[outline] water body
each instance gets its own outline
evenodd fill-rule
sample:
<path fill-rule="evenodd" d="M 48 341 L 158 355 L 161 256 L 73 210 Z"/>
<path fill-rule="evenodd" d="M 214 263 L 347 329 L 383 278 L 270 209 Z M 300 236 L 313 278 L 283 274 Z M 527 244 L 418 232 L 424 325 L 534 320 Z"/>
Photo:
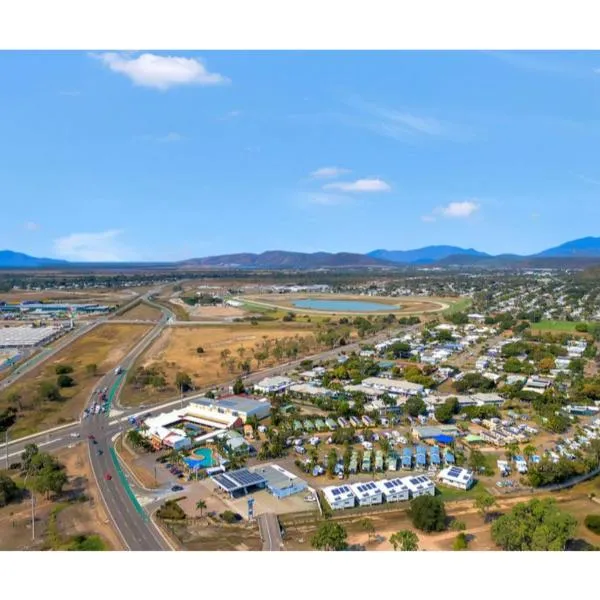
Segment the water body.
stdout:
<path fill-rule="evenodd" d="M 398 310 L 401 306 L 374 302 L 355 300 L 336 300 L 314 299 L 307 298 L 293 301 L 293 307 L 304 309 L 319 310 L 331 312 L 388 312 Z"/>

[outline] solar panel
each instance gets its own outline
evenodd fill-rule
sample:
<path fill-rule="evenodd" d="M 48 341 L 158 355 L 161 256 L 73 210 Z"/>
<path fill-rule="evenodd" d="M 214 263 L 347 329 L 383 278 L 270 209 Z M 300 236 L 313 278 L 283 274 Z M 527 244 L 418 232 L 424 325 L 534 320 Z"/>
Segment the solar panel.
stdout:
<path fill-rule="evenodd" d="M 411 484 L 416 485 L 419 483 L 418 480 L 419 479 L 413 478 L 411 479 L 410 480 Z"/>
<path fill-rule="evenodd" d="M 389 481 L 385 481 L 387 482 L 384 482 L 384 486 L 388 489 L 390 489 L 394 487 L 394 483 Z"/>
<path fill-rule="evenodd" d="M 230 491 L 238 488 L 239 486 L 224 475 L 217 475 L 212 478 L 228 491 Z"/>

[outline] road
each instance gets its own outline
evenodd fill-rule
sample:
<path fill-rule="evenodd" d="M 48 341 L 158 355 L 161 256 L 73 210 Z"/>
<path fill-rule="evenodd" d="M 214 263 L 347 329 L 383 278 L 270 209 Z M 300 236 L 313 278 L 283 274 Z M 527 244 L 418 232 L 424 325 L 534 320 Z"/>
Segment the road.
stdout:
<path fill-rule="evenodd" d="M 261 537 L 263 541 L 263 551 L 281 551 L 283 547 L 283 542 L 279 522 L 277 516 L 272 513 L 266 513 L 257 516 L 257 520 Z"/>
<path fill-rule="evenodd" d="M 46 451 L 54 451 L 78 442 L 88 444 L 90 464 L 101 496 L 112 521 L 128 550 L 136 551 L 169 550 L 170 546 L 162 536 L 144 509 L 140 506 L 124 476 L 113 449 L 113 439 L 119 431 L 126 429 L 128 416 L 158 412 L 167 407 L 182 402 L 181 397 L 147 410 L 133 409 L 120 409 L 119 394 L 127 371 L 132 367 L 139 356 L 160 334 L 165 326 L 174 321 L 174 315 L 164 307 L 157 305 L 162 310 L 162 318 L 144 338 L 134 347 L 120 365 L 124 373 L 108 372 L 99 382 L 89 400 L 90 406 L 100 390 L 106 389 L 113 416 L 103 413 L 85 418 L 78 423 L 10 443 L 6 448 L 7 462 L 18 457 L 27 443 L 35 443 Z M 276 515 L 265 515 L 258 522 L 268 551 L 281 550 L 281 536 Z M 266 377 L 285 372 L 299 365 L 304 358 L 286 364 L 249 375 L 245 381 L 254 382 Z M 313 360 L 327 360 L 340 354 L 340 349 L 333 349 L 308 357 Z M 360 343 L 373 343 L 388 336 L 381 334 Z M 359 342 L 344 347 L 344 351 L 349 352 L 358 349 Z M 114 418 L 114 412 L 119 412 L 118 417 Z M 141 298 L 145 300 L 151 292 Z"/>

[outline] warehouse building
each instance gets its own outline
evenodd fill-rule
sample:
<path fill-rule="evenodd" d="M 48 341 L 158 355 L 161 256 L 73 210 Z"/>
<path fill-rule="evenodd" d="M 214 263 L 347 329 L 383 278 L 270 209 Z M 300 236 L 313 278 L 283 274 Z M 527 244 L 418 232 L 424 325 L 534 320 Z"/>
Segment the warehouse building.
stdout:
<path fill-rule="evenodd" d="M 261 466 L 252 470 L 253 472 L 263 477 L 266 482 L 266 488 L 276 498 L 281 499 L 306 490 L 308 486 L 307 482 L 303 480 L 276 464 Z"/>
<path fill-rule="evenodd" d="M 266 480 L 258 473 L 254 473 L 244 468 L 216 475 L 210 478 L 217 486 L 230 495 L 230 497 L 235 498 L 245 495 L 253 491 L 265 488 L 267 484 Z"/>
<path fill-rule="evenodd" d="M 351 508 L 355 506 L 356 497 L 348 485 L 342 486 L 331 486 L 327 487 L 322 490 L 325 498 L 332 510 L 339 510 L 347 508 Z"/>
<path fill-rule="evenodd" d="M 234 395 L 218 399 L 212 399 L 203 397 L 192 400 L 188 408 L 189 414 L 196 414 L 202 418 L 219 422 L 223 420 L 230 422 L 231 418 L 240 419 L 244 424 L 250 416 L 255 417 L 260 420 L 270 415 L 271 405 L 266 398 L 258 399 L 242 395 Z"/>
<path fill-rule="evenodd" d="M 253 386 L 255 390 L 261 393 L 274 393 L 281 392 L 290 387 L 293 383 L 290 378 L 282 376 L 277 376 L 273 377 L 268 377 L 263 379 Z"/>
<path fill-rule="evenodd" d="M 383 495 L 386 502 L 392 502 L 405 501 L 409 499 L 409 490 L 402 478 L 397 478 L 390 480 L 382 480 L 375 483 Z"/>
<path fill-rule="evenodd" d="M 390 394 L 399 394 L 407 396 L 412 396 L 423 393 L 425 386 L 403 380 L 393 379 L 388 379 L 380 377 L 369 377 L 362 381 L 362 385 L 384 391 Z"/>
<path fill-rule="evenodd" d="M 15 327 L 6 327 L 0 328 L 0 348 L 15 348 L 34 347 L 54 340 L 66 331 L 64 328 L 51 326 L 45 327 L 17 326 Z"/>

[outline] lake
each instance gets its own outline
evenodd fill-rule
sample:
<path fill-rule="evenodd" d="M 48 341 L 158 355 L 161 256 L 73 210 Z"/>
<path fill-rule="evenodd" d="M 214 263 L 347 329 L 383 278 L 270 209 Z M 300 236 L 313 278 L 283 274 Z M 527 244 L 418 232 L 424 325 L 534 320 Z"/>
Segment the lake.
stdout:
<path fill-rule="evenodd" d="M 401 306 L 374 302 L 355 300 L 336 300 L 314 299 L 307 298 L 294 301 L 292 303 L 294 307 L 304 309 L 319 310 L 331 312 L 388 312 L 398 310 Z"/>

